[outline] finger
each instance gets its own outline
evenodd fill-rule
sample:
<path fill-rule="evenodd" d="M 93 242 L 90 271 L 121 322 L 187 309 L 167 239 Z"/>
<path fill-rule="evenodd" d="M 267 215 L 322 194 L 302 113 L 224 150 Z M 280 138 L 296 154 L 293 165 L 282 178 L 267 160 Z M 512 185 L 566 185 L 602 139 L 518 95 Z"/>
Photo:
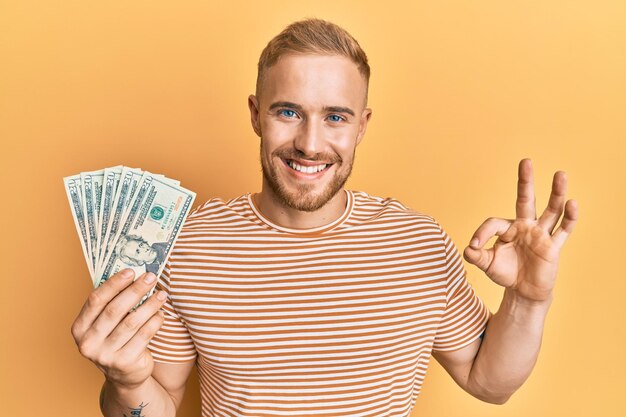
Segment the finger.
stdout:
<path fill-rule="evenodd" d="M 539 226 L 551 234 L 563 212 L 567 187 L 567 182 L 566 173 L 559 171 L 554 174 L 552 185 L 552 188 L 547 208 L 544 211 L 538 221 Z"/>
<path fill-rule="evenodd" d="M 533 172 L 532 164 L 530 159 L 524 159 L 519 163 L 518 174 L 517 196 L 516 205 L 516 217 L 518 218 L 536 220 L 535 198 Z"/>
<path fill-rule="evenodd" d="M 494 255 L 494 248 L 484 249 L 483 248 L 475 249 L 469 246 L 465 248 L 463 253 L 465 260 L 481 269 L 483 271 L 487 271 L 493 259 Z"/>
<path fill-rule="evenodd" d="M 513 221 L 499 218 L 490 218 L 485 220 L 474 233 L 470 241 L 470 247 L 474 249 L 482 248 L 493 236 L 501 236 L 508 230 Z"/>
<path fill-rule="evenodd" d="M 161 327 L 164 321 L 164 311 L 157 311 L 135 334 L 118 352 L 122 357 L 138 357 L 147 347 L 150 341 Z"/>
<path fill-rule="evenodd" d="M 131 283 L 135 272 L 131 269 L 124 269 L 111 277 L 100 286 L 92 291 L 88 297 L 72 326 L 72 333 L 77 342 L 91 326 L 104 309 L 109 302 Z"/>
<path fill-rule="evenodd" d="M 559 226 L 551 238 L 558 248 L 562 248 L 569 235 L 571 234 L 578 219 L 578 206 L 576 200 L 568 200 L 565 205 L 564 215 Z"/>
<path fill-rule="evenodd" d="M 110 302 L 106 306 L 87 332 L 94 332 L 94 336 L 101 340 L 107 337 L 129 312 L 146 294 L 152 288 L 156 281 L 156 276 L 152 273 L 147 273 L 143 274 L 131 285 L 119 294 Z"/>
<path fill-rule="evenodd" d="M 128 314 L 118 326 L 114 329 L 105 342 L 109 345 L 112 351 L 116 351 L 122 348 L 138 331 L 160 308 L 166 300 L 167 295 L 165 291 L 159 291 L 153 296 L 149 297 L 140 307 Z"/>

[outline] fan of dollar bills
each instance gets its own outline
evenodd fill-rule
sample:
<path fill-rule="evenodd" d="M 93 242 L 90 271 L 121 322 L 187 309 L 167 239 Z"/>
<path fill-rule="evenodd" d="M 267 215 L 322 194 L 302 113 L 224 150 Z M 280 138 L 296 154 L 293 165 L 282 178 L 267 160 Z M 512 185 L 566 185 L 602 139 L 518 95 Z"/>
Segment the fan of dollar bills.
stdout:
<path fill-rule="evenodd" d="M 112 275 L 126 268 L 133 268 L 136 277 L 145 272 L 152 272 L 159 277 L 195 198 L 196 194 L 180 186 L 178 181 L 135 168 L 117 166 L 97 171 L 82 173 L 64 178 L 64 183 L 76 227 L 94 287 L 98 287 Z"/>

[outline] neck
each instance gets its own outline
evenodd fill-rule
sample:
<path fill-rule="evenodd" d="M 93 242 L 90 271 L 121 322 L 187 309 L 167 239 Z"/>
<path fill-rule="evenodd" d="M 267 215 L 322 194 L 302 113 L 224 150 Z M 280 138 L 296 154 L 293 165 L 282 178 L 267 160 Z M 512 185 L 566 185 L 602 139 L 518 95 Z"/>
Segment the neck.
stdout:
<path fill-rule="evenodd" d="M 264 186 L 261 192 L 252 196 L 256 208 L 268 219 L 272 222 L 282 227 L 294 229 L 310 229 L 319 227 L 331 223 L 336 220 L 344 213 L 347 202 L 346 192 L 343 188 L 339 191 L 321 208 L 313 212 L 301 211 L 284 205 L 275 195 L 270 188 Z"/>

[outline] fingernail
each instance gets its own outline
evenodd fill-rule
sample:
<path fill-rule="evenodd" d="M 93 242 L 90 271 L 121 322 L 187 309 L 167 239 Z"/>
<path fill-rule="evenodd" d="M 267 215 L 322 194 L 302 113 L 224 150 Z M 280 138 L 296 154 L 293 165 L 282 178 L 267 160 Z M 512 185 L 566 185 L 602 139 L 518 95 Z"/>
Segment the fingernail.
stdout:
<path fill-rule="evenodd" d="M 148 284 L 152 284 L 156 279 L 156 276 L 152 273 L 148 272 L 144 278 L 144 282 Z"/>
<path fill-rule="evenodd" d="M 128 268 L 121 271 L 121 277 L 123 280 L 127 280 L 134 276 L 134 272 L 132 269 Z"/>
<path fill-rule="evenodd" d="M 165 291 L 159 291 L 157 294 L 157 299 L 162 301 L 166 299 L 167 295 Z"/>
<path fill-rule="evenodd" d="M 470 247 L 475 248 L 477 248 L 479 244 L 479 239 L 477 238 L 473 238 L 470 243 Z"/>

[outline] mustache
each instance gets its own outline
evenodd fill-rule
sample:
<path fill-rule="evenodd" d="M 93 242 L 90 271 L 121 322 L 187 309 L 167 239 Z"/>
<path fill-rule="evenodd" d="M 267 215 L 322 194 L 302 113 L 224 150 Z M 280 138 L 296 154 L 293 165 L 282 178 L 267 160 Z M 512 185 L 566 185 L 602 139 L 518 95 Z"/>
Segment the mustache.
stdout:
<path fill-rule="evenodd" d="M 271 156 L 278 157 L 284 159 L 297 159 L 309 161 L 314 162 L 321 161 L 332 164 L 337 163 L 341 163 L 343 160 L 339 155 L 330 153 L 319 153 L 312 156 L 306 156 L 303 152 L 296 149 L 280 149 L 273 152 Z"/>

